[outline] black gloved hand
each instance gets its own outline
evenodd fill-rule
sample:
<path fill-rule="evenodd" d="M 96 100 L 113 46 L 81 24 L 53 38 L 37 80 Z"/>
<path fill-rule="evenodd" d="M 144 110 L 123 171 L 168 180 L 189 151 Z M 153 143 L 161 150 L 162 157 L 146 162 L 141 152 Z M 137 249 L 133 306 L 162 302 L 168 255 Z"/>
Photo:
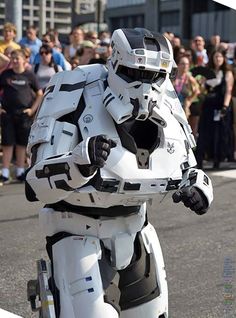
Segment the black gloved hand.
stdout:
<path fill-rule="evenodd" d="M 84 176 L 88 176 L 93 174 L 96 170 L 97 168 L 101 168 L 104 166 L 112 148 L 116 146 L 116 143 L 104 135 L 99 135 L 92 137 L 89 139 L 88 148 L 88 152 L 91 164 L 90 165 L 86 165 L 80 166 L 80 170 L 83 174 Z"/>
<path fill-rule="evenodd" d="M 228 108 L 228 107 L 224 105 L 221 110 L 220 113 L 222 117 L 223 115 L 223 117 L 227 114 Z"/>
<path fill-rule="evenodd" d="M 183 202 L 185 206 L 189 208 L 196 213 L 196 214 L 201 215 L 207 212 L 208 208 L 208 205 L 207 200 L 203 193 L 198 189 L 192 186 L 190 187 L 191 186 L 177 190 L 172 196 L 172 200 L 173 198 L 174 203 L 178 203 L 181 201 Z"/>
<path fill-rule="evenodd" d="M 104 135 L 99 135 L 97 136 L 91 137 L 88 144 L 88 151 L 91 163 L 91 165 L 97 168 L 101 168 L 105 165 L 105 161 L 106 161 L 110 153 L 111 149 L 112 148 L 116 146 L 116 143 Z"/>

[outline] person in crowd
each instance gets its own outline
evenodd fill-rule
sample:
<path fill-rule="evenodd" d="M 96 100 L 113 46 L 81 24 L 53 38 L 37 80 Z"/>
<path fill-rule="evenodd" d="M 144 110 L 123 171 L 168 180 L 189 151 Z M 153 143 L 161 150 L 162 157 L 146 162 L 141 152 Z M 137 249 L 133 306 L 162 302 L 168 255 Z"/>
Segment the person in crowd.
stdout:
<path fill-rule="evenodd" d="M 93 42 L 95 46 L 99 44 L 100 40 L 98 39 L 98 35 L 96 31 L 89 31 L 85 33 L 85 34 L 84 40 L 87 40 Z"/>
<path fill-rule="evenodd" d="M 97 63 L 102 64 L 106 64 L 107 62 L 108 57 L 111 55 L 112 51 L 112 49 L 110 45 L 110 41 L 107 39 L 103 41 L 95 48 L 95 50 L 96 56 L 90 60 L 89 64 L 93 64 Z"/>
<path fill-rule="evenodd" d="M 48 44 L 52 49 L 52 53 L 54 61 L 56 64 L 61 66 L 63 70 L 64 70 L 68 69 L 66 67 L 65 58 L 63 54 L 56 49 L 54 48 L 55 42 L 55 36 L 52 34 L 45 33 L 42 37 L 42 43 L 44 44 Z M 39 53 L 35 55 L 34 64 L 36 64 L 40 63 L 40 55 Z"/>
<path fill-rule="evenodd" d="M 195 138 L 196 141 L 198 137 L 198 129 L 202 106 L 205 96 L 207 93 L 205 86 L 205 84 L 206 78 L 203 76 L 198 74 L 194 77 L 198 85 L 199 93 L 198 95 L 190 107 L 190 117 L 189 115 L 188 121 L 192 129 L 193 134 Z M 191 67 L 190 70 L 191 72 Z"/>
<path fill-rule="evenodd" d="M 181 57 L 185 55 L 185 48 L 182 44 L 181 46 L 176 46 L 173 48 L 174 58 L 174 59 L 178 65 L 178 63 Z"/>
<path fill-rule="evenodd" d="M 194 39 L 195 48 L 195 52 L 197 57 L 197 65 L 200 66 L 204 66 L 208 63 L 209 59 L 208 57 L 207 50 L 205 48 L 205 41 L 203 37 L 199 35 L 197 35 Z"/>
<path fill-rule="evenodd" d="M 236 48 L 236 42 L 227 42 L 223 41 L 220 43 L 220 47 L 226 51 L 226 54 L 227 60 L 229 64 L 233 64 L 234 63 L 233 59 L 234 61 L 234 52 Z"/>
<path fill-rule="evenodd" d="M 14 48 L 10 46 L 8 47 L 4 50 L 4 55 L 5 57 L 6 55 L 8 62 L 4 67 L 0 69 L 0 75 L 4 70 L 12 68 L 11 58 L 11 54 L 13 50 L 14 52 Z"/>
<path fill-rule="evenodd" d="M 79 57 L 80 64 L 78 65 L 85 65 L 89 64 L 90 60 L 95 57 L 95 46 L 93 42 L 89 41 L 86 40 L 81 43 L 81 47 L 78 51 L 77 53 Z"/>
<path fill-rule="evenodd" d="M 3 29 L 3 37 L 5 37 L 1 40 L 0 41 L 0 53 L 4 53 L 5 49 L 10 46 L 14 49 L 19 49 L 21 48 L 19 44 L 17 44 L 14 40 L 17 34 L 17 30 L 15 25 L 9 22 L 8 22 L 4 24 Z"/>
<path fill-rule="evenodd" d="M 107 41 L 109 41 L 110 43 L 111 36 L 110 32 L 105 30 L 101 31 L 98 33 L 98 38 L 100 42 Z"/>
<path fill-rule="evenodd" d="M 81 44 L 84 40 L 84 31 L 79 27 L 74 27 L 70 35 L 70 44 L 64 47 L 64 55 L 67 60 L 70 61 L 70 59 L 76 55 L 77 51 L 81 48 Z"/>
<path fill-rule="evenodd" d="M 42 44 L 42 42 L 37 36 L 37 29 L 35 26 L 31 25 L 28 28 L 27 26 L 26 35 L 26 36 L 22 38 L 19 42 L 20 46 L 24 48 L 25 47 L 30 49 L 31 51 L 30 60 L 30 64 L 33 64 L 36 54 L 38 53 L 40 48 Z"/>
<path fill-rule="evenodd" d="M 11 52 L 14 51 L 14 48 L 10 46 L 4 50 L 4 54 L 0 53 L 0 70 L 0 74 L 1 76 L 2 72 L 8 69 L 12 68 L 11 57 Z M 3 93 L 2 89 L 0 89 L 0 101 L 1 101 Z M 1 120 L 0 122 L 0 127 L 1 125 Z"/>
<path fill-rule="evenodd" d="M 50 28 L 49 30 L 48 28 L 47 34 L 51 34 L 53 35 L 55 40 L 54 43 L 54 48 L 58 49 L 59 52 L 62 52 L 63 48 L 63 46 L 59 39 L 59 33 L 57 29 Z"/>
<path fill-rule="evenodd" d="M 226 52 L 221 49 L 218 49 L 212 53 L 208 65 L 209 69 L 214 71 L 216 78 L 206 80 L 206 84 L 207 94 L 203 102 L 199 125 L 199 134 L 197 142 L 196 157 L 198 166 L 201 167 L 205 158 L 213 160 L 213 168 L 219 169 L 219 163 L 226 159 L 231 160 L 233 156 L 233 138 L 232 115 L 232 90 L 234 81 L 233 74 L 227 63 Z"/>
<path fill-rule="evenodd" d="M 173 49 L 177 47 L 181 47 L 182 45 L 180 37 L 176 35 L 175 34 L 171 42 Z"/>
<path fill-rule="evenodd" d="M 32 71 L 32 64 L 30 62 L 31 53 L 31 49 L 28 47 L 24 47 L 21 49 L 23 49 L 25 56 L 26 59 L 25 64 L 25 69 L 30 71 L 31 69 Z"/>
<path fill-rule="evenodd" d="M 20 181 L 24 181 L 24 175 L 26 156 L 26 147 L 33 116 L 35 113 L 41 101 L 43 93 L 39 86 L 35 75 L 31 72 L 25 70 L 25 55 L 23 49 L 16 49 L 11 54 L 12 69 L 5 70 L 1 75 L 0 80 L 0 87 L 3 91 L 1 114 L 1 137 L 3 154 L 2 161 L 2 172 L 0 177 L 2 185 L 10 182 L 10 173 L 9 169 L 13 154 L 13 150 L 15 145 L 16 165 L 16 179 Z"/>
<path fill-rule="evenodd" d="M 210 56 L 211 55 L 213 51 L 218 50 L 216 49 L 220 48 L 221 39 L 220 35 L 216 34 L 217 35 L 212 35 L 210 38 L 210 42 L 207 46 L 206 48 L 208 56 L 209 58 Z"/>
<path fill-rule="evenodd" d="M 16 50 L 12 47 L 11 46 L 7 47 L 4 51 L 4 55 L 8 57 L 10 60 L 11 56 L 12 51 Z"/>
<path fill-rule="evenodd" d="M 190 72 L 192 68 L 195 67 L 196 63 L 197 65 L 197 57 L 195 53 L 195 51 L 190 48 L 186 48 L 185 51 L 184 56 L 188 58 L 189 59 L 190 67 Z"/>
<path fill-rule="evenodd" d="M 70 59 L 71 68 L 72 70 L 76 68 L 78 66 L 79 66 L 80 63 L 79 58 L 78 56 L 75 56 Z"/>
<path fill-rule="evenodd" d="M 189 118 L 190 114 L 191 113 L 190 108 L 193 102 L 195 102 L 196 98 L 199 93 L 199 90 L 198 85 L 196 81 L 189 71 L 189 66 L 190 66 L 188 58 L 184 56 L 180 58 L 178 65 L 178 72 L 176 78 L 174 82 L 174 86 L 178 97 L 180 101 L 185 112 L 187 118 Z"/>
<path fill-rule="evenodd" d="M 232 67 L 234 79 L 234 83 L 232 93 L 232 98 L 233 104 L 232 102 L 233 112 L 233 123 L 234 141 L 234 159 L 236 162 L 236 48 L 234 52 L 234 57 Z"/>
<path fill-rule="evenodd" d="M 173 32 L 169 31 L 165 31 L 163 34 L 171 43 L 174 37 L 175 36 Z"/>
<path fill-rule="evenodd" d="M 0 75 L 1 73 L 1 72 L 5 70 L 8 66 L 10 64 L 10 60 L 8 56 L 2 53 L 0 53 Z"/>
<path fill-rule="evenodd" d="M 44 91 L 51 77 L 56 73 L 60 71 L 62 71 L 62 67 L 54 62 L 53 55 L 53 51 L 51 47 L 47 44 L 43 44 L 41 47 L 39 52 L 40 56 L 40 63 L 36 64 L 33 65 L 33 70 L 37 77 L 39 84 L 40 89 Z"/>

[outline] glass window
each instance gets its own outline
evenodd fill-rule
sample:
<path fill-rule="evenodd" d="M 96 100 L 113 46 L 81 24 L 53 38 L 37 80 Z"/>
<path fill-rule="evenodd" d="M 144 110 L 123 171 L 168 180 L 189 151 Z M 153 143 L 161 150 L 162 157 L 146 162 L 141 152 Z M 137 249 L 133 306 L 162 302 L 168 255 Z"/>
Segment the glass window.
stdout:
<path fill-rule="evenodd" d="M 67 20 L 69 18 L 68 15 L 69 14 L 59 13 L 54 13 L 54 19 L 62 19 Z"/>
<path fill-rule="evenodd" d="M 111 20 L 111 24 L 112 30 L 114 30 L 120 28 L 127 28 L 144 27 L 144 15 L 134 15 L 132 16 L 128 16 L 113 18 Z"/>
<path fill-rule="evenodd" d="M 46 29 L 50 29 L 51 27 L 51 23 L 50 22 L 46 22 Z"/>
<path fill-rule="evenodd" d="M 23 9 L 23 13 L 22 11 L 23 16 L 29 16 L 30 15 L 30 11 L 27 9 Z"/>
<path fill-rule="evenodd" d="M 60 9 L 68 9 L 69 8 L 70 9 L 71 8 L 71 4 L 69 3 L 58 2 L 54 4 L 54 7 Z"/>
<path fill-rule="evenodd" d="M 145 2 L 145 0 L 118 0 L 120 1 L 114 0 L 107 0 L 107 8 L 124 7 L 124 6 L 137 5 L 144 4 Z"/>
<path fill-rule="evenodd" d="M 161 21 L 161 25 L 162 27 L 169 26 L 174 26 L 179 25 L 179 11 L 170 11 L 166 12 L 162 12 L 160 16 Z"/>
<path fill-rule="evenodd" d="M 192 0 L 191 2 L 192 8 L 194 13 L 200 13 L 212 11 L 216 11 L 229 10 L 230 8 L 224 5 L 219 4 L 219 3 L 204 1 L 194 1 Z"/>
<path fill-rule="evenodd" d="M 133 28 L 138 27 L 144 27 L 144 15 L 136 15 L 131 17 L 132 23 L 131 27 Z"/>

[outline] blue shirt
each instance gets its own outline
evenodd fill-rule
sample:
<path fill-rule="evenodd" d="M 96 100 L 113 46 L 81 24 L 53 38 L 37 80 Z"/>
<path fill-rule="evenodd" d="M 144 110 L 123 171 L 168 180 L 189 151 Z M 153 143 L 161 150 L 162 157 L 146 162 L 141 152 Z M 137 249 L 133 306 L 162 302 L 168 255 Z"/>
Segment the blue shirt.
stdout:
<path fill-rule="evenodd" d="M 26 47 L 30 48 L 31 52 L 30 60 L 30 64 L 33 64 L 36 54 L 38 53 L 40 48 L 42 44 L 42 41 L 40 39 L 36 38 L 35 41 L 30 41 L 27 37 L 23 37 L 19 42 L 19 45 L 23 47 Z"/>
<path fill-rule="evenodd" d="M 65 63 L 65 59 L 62 53 L 58 52 L 57 50 L 53 48 L 53 52 L 52 54 L 55 64 L 60 65 L 64 71 L 66 68 Z M 41 60 L 40 54 L 38 52 L 35 57 L 33 65 L 34 64 L 39 64 Z"/>

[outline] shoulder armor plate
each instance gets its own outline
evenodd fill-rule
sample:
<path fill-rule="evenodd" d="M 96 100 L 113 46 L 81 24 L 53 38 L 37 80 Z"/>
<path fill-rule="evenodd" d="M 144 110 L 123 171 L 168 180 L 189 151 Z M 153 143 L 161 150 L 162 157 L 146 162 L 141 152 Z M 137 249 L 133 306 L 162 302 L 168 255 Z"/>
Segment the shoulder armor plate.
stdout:
<path fill-rule="evenodd" d="M 176 119 L 181 125 L 185 133 L 187 139 L 191 148 L 192 148 L 196 147 L 196 143 L 194 137 L 192 133 L 192 129 L 188 123 L 185 113 L 181 104 L 178 98 L 174 88 L 171 82 L 171 81 L 168 82 L 167 91 L 165 97 L 163 101 L 164 105 L 169 108 L 171 112 Z"/>
<path fill-rule="evenodd" d="M 56 73 L 51 79 L 46 89 L 43 100 L 37 115 L 37 118 L 46 117 L 52 117 L 56 119 L 64 115 L 74 111 L 77 107 L 85 86 L 86 85 L 93 81 L 99 80 L 105 80 L 107 73 L 106 68 L 101 65 L 98 64 L 94 65 L 90 65 L 79 67 L 72 71 L 68 71 L 60 72 Z"/>

